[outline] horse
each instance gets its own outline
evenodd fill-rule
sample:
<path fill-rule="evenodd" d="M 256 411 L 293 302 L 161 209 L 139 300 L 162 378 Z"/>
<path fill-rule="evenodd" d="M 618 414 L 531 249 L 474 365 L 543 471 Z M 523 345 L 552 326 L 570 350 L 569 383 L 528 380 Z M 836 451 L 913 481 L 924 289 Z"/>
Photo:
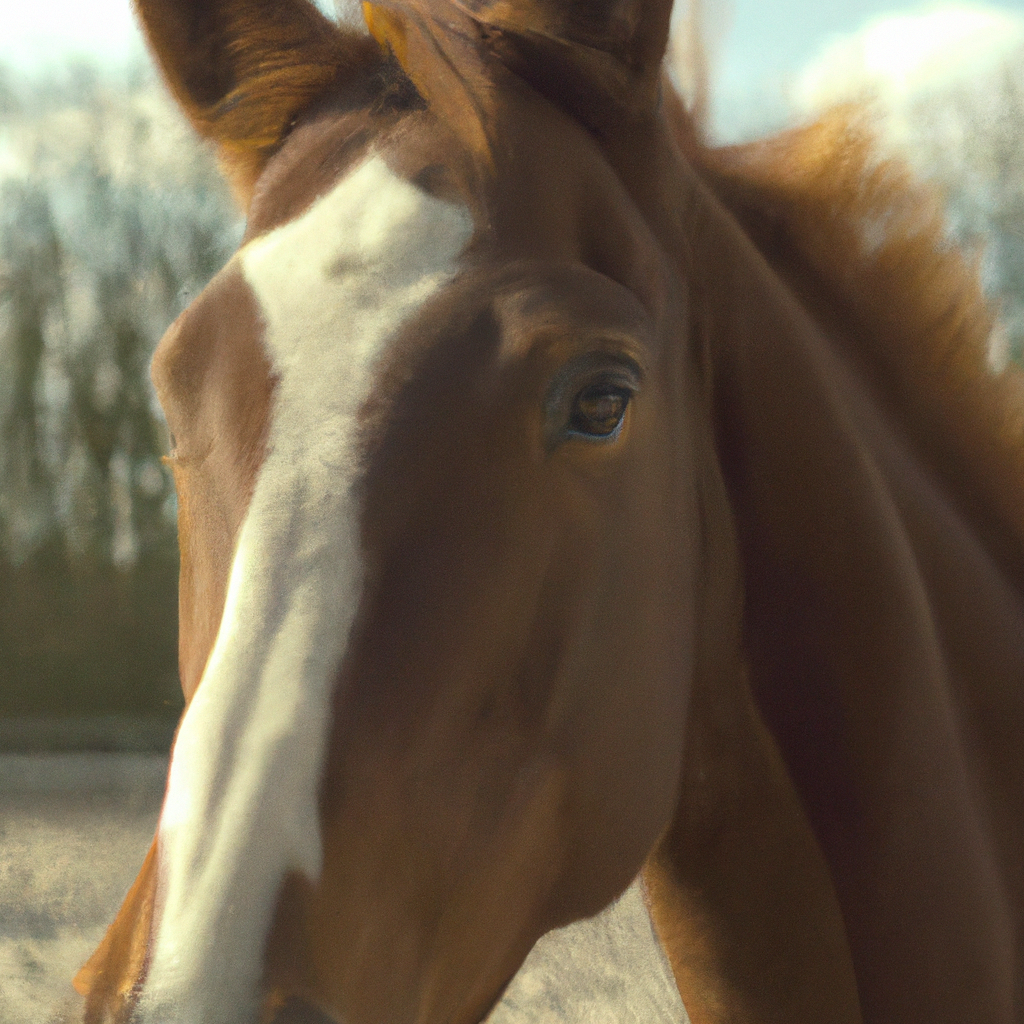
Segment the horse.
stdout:
<path fill-rule="evenodd" d="M 639 891 L 693 1024 L 1020 1024 L 1024 1019 L 1024 388 L 1021 371 L 989 372 L 984 353 L 992 322 L 972 263 L 946 241 L 935 198 L 871 149 L 870 129 L 851 108 L 744 147 L 712 147 L 664 73 L 671 0 L 376 0 L 363 6 L 367 32 L 330 21 L 304 0 L 135 0 L 151 49 L 183 111 L 215 149 L 248 223 L 239 251 L 166 333 L 151 370 L 172 437 L 180 537 L 180 675 L 185 694 L 156 839 L 113 925 L 75 980 L 86 1024 L 227 1024 L 312 1019 L 359 1024 L 476 1024 L 487 1017 L 537 941 Z"/>

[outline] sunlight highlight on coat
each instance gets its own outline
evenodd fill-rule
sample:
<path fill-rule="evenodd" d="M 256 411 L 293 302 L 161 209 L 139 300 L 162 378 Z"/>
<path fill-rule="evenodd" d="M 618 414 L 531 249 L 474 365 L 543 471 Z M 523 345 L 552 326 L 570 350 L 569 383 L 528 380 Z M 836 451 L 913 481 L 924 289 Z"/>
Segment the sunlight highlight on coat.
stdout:
<path fill-rule="evenodd" d="M 293 869 L 315 878 L 322 862 L 316 798 L 330 725 L 332 691 L 360 594 L 359 509 L 353 492 L 358 472 L 357 414 L 372 390 L 377 360 L 390 338 L 451 276 L 473 229 L 467 210 L 433 198 L 394 174 L 380 157 L 370 157 L 295 221 L 249 243 L 236 258 L 265 315 L 265 346 L 278 378 L 266 457 L 238 540 L 222 622 L 208 665 L 179 730 L 160 827 L 160 915 L 151 968 L 140 1008 L 143 1022 L 249 1021 L 255 1009 L 264 943 L 282 877 Z"/>

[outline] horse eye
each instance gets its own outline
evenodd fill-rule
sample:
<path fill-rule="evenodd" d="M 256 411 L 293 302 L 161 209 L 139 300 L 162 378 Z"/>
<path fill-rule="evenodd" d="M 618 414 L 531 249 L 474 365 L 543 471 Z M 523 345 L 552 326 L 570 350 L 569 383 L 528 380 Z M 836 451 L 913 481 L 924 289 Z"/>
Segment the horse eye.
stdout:
<path fill-rule="evenodd" d="M 604 385 L 594 385 L 583 390 L 575 398 L 569 425 L 571 431 L 579 434 L 596 437 L 608 437 L 617 430 L 624 416 L 631 394 L 626 389 Z"/>

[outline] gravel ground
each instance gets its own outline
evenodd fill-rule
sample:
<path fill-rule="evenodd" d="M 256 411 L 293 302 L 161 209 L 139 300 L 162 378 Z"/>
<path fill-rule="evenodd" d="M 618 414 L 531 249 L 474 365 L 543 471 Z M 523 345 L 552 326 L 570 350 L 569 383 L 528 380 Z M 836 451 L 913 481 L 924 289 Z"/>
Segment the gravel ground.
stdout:
<path fill-rule="evenodd" d="M 141 864 L 154 832 L 166 770 L 166 757 L 142 754 L 78 754 L 46 755 L 0 754 L 0 1024 L 46 1024 L 72 992 L 69 980 L 98 943 Z M 655 941 L 638 885 L 632 886 L 618 903 L 597 917 L 543 937 L 489 1019 L 488 1024 L 688 1024 L 665 959 Z"/>

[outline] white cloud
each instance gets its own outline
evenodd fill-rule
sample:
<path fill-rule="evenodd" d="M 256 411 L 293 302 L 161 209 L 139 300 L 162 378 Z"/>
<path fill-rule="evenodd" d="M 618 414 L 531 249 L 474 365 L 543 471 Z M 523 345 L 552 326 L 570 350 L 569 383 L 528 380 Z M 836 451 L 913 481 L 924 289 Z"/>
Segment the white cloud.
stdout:
<path fill-rule="evenodd" d="M 0 38 L 0 60 L 23 70 L 36 71 L 63 61 L 72 55 L 90 55 L 103 62 L 122 63 L 141 50 L 141 38 L 133 18 L 129 0 L 49 0 L 43 3 L 8 2 L 4 4 L 2 34 Z"/>
<path fill-rule="evenodd" d="M 1024 19 L 1006 10 L 979 5 L 946 3 L 873 19 L 856 33 L 830 42 L 796 79 L 791 93 L 794 105 L 801 111 L 814 111 L 833 103 L 873 96 L 892 106 L 908 103 L 930 92 L 947 89 L 1000 65 L 1024 40 Z"/>

